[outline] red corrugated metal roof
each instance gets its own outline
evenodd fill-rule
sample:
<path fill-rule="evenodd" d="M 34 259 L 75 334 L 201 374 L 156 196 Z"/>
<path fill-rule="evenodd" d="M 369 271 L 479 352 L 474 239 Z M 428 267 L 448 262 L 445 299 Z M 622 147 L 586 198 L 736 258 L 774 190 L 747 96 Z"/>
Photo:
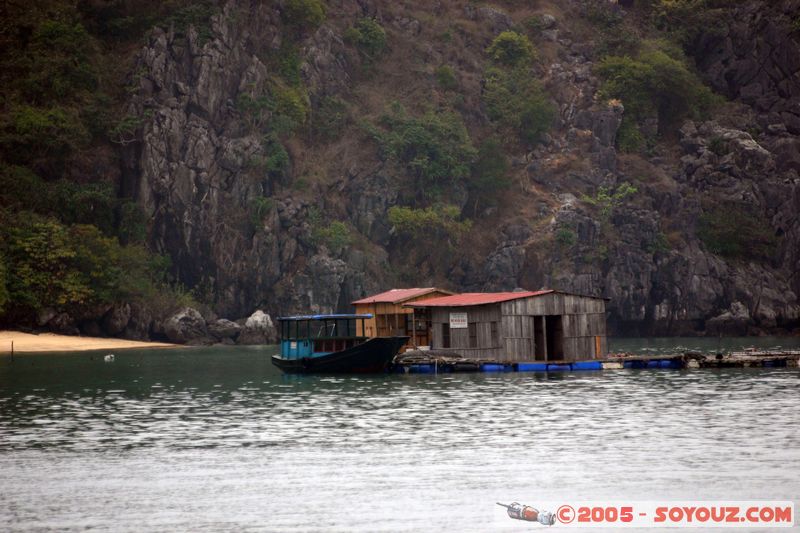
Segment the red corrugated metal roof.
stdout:
<path fill-rule="evenodd" d="M 442 297 L 423 300 L 423 301 L 406 304 L 410 307 L 454 307 L 480 305 L 498 303 L 518 299 L 542 295 L 551 293 L 556 291 L 550 290 L 543 290 L 541 291 L 507 292 L 489 293 L 465 293 Z"/>
<path fill-rule="evenodd" d="M 353 305 L 358 304 L 381 303 L 387 303 L 398 304 L 413 298 L 425 295 L 436 291 L 451 294 L 447 291 L 431 287 L 428 288 L 393 289 L 352 302 Z"/>

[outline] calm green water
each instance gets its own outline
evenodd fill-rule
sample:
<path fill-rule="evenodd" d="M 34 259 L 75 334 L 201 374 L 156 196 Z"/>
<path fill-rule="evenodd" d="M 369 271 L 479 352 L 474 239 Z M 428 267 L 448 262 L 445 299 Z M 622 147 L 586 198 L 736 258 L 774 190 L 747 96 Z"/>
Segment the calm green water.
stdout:
<path fill-rule="evenodd" d="M 672 338 L 666 337 L 655 337 L 653 338 L 615 338 L 609 339 L 609 351 L 613 353 L 624 352 L 646 355 L 678 354 L 687 351 L 694 351 L 704 353 L 710 353 L 735 351 L 747 348 L 755 348 L 761 350 L 800 350 L 800 337 L 728 337 L 724 338 L 708 337 Z"/>
<path fill-rule="evenodd" d="M 0 358 L 0 522 L 4 531 L 464 531 L 521 530 L 539 527 L 499 519 L 493 502 L 574 500 L 733 499 L 800 500 L 800 371 L 795 369 L 672 371 L 615 371 L 554 374 L 472 374 L 429 376 L 321 377 L 285 377 L 268 363 L 272 348 L 206 348 L 117 352 L 115 363 L 103 363 L 102 354 L 36 355 Z M 615 349 L 665 349 L 664 342 L 615 341 Z M 787 345 L 784 339 L 747 339 L 735 347 L 761 342 Z M 696 346 L 696 340 L 672 339 L 673 345 Z"/>

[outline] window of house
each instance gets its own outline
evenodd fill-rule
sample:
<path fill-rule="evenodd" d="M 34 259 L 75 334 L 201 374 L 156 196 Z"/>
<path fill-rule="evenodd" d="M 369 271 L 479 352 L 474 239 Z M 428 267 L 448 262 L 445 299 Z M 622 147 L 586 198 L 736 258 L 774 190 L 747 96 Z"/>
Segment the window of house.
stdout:
<path fill-rule="evenodd" d="M 469 346 L 472 348 L 477 348 L 478 343 L 477 342 L 477 323 L 468 323 L 469 341 Z"/>
<path fill-rule="evenodd" d="M 417 316 L 414 321 L 412 318 L 413 314 L 406 314 L 406 334 L 411 335 L 415 331 L 418 335 L 425 333 L 430 326 L 422 319 Z"/>
<path fill-rule="evenodd" d="M 450 348 L 450 328 L 449 324 L 442 324 L 442 348 Z"/>
<path fill-rule="evenodd" d="M 499 336 L 498 323 L 495 321 L 490 323 L 491 337 L 491 344 L 493 348 L 499 346 Z"/>

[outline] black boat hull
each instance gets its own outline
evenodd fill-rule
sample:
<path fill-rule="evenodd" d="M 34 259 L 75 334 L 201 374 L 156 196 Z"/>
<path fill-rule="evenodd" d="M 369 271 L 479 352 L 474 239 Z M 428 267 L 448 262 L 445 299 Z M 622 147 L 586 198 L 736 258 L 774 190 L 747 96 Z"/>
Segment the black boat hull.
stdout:
<path fill-rule="evenodd" d="M 272 363 L 284 372 L 301 374 L 320 373 L 326 374 L 341 373 L 352 373 L 359 374 L 384 372 L 402 346 L 408 341 L 409 337 L 379 337 L 370 339 L 359 345 L 348 349 L 321 356 L 296 359 L 285 359 L 277 355 L 272 357 Z"/>

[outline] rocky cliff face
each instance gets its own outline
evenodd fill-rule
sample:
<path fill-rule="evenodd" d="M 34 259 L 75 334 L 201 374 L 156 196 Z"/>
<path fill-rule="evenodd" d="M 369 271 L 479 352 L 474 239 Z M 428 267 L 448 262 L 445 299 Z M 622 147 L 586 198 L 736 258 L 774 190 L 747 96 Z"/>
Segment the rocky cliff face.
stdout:
<path fill-rule="evenodd" d="M 562 261 L 557 275 L 545 276 L 545 284 L 609 296 L 612 326 L 617 332 L 687 334 L 703 331 L 707 333 L 743 334 L 796 325 L 798 318 L 798 217 L 797 130 L 800 47 L 790 22 L 798 12 L 799 2 L 766 3 L 749 2 L 734 10 L 720 25 L 700 35 L 694 48 L 697 64 L 714 88 L 738 104 L 724 116 L 725 126 L 713 121 L 701 124 L 687 122 L 680 131 L 680 153 L 650 156 L 644 170 L 659 181 L 642 184 L 650 205 L 620 208 L 612 220 L 618 237 L 608 244 L 608 254 L 600 267 L 585 264 L 580 253 Z M 763 216 L 764 231 L 780 237 L 773 242 L 778 249 L 775 262 L 727 260 L 710 252 L 697 237 L 700 203 L 706 201 L 744 203 Z M 640 165 L 616 164 L 611 140 L 619 122 L 613 119 L 613 110 L 602 110 L 584 119 L 579 112 L 574 126 L 592 130 L 592 148 L 596 177 L 606 169 L 603 179 L 633 181 Z M 567 200 L 557 212 L 553 222 L 577 225 L 580 246 L 587 250 L 598 247 L 599 226 Z M 667 219 L 682 232 L 685 241 L 663 250 L 658 240 Z M 715 153 L 714 143 L 722 146 L 722 153 Z"/>
<path fill-rule="evenodd" d="M 254 308 L 266 302 L 271 310 L 304 309 L 310 311 L 330 311 L 338 305 L 343 284 L 347 281 L 355 292 L 365 290 L 361 275 L 340 258 L 333 258 L 309 242 L 309 202 L 282 190 L 278 182 L 252 170 L 252 161 L 265 155 L 260 135 L 247 129 L 246 118 L 236 104 L 242 94 L 257 96 L 265 91 L 270 71 L 258 56 L 277 54 L 281 46 L 280 11 L 269 3 L 227 2 L 211 22 L 213 38 L 203 44 L 193 27 L 183 36 L 168 28 L 155 28 L 137 61 L 135 82 L 138 86 L 129 111 L 136 116 L 147 117 L 140 133 L 140 141 L 126 152 L 125 190 L 138 200 L 151 220 L 150 239 L 154 248 L 172 257 L 178 278 L 189 287 L 201 287 L 219 313 L 234 316 L 249 314 Z M 342 40 L 323 27 L 306 41 L 307 53 L 316 62 L 304 64 L 305 73 L 318 95 L 347 80 L 345 60 L 336 56 L 334 49 Z M 253 221 L 254 201 L 271 197 L 269 211 Z M 358 268 L 358 254 L 350 260 Z"/>
<path fill-rule="evenodd" d="M 733 101 L 716 121 L 686 123 L 674 137 L 647 157 L 618 154 L 614 146 L 625 103 L 599 101 L 593 46 L 570 22 L 585 2 L 560 3 L 544 14 L 540 45 L 546 50 L 541 75 L 559 110 L 559 125 L 531 152 L 510 154 L 516 188 L 506 201 L 477 220 L 472 253 L 462 255 L 443 272 L 407 264 L 411 255 L 398 248 L 386 212 L 399 202 L 400 180 L 353 127 L 325 146 L 307 134 L 288 142 L 291 167 L 288 177 L 276 178 L 254 167 L 252 161 L 268 156 L 260 135 L 247 127 L 249 119 L 237 104 L 244 95 L 256 97 L 267 89 L 275 68 L 269 57 L 279 54 L 287 38 L 279 3 L 227 0 L 211 21 L 211 38 L 203 41 L 193 29 L 184 36 L 169 28 L 155 28 L 136 60 L 130 113 L 143 118 L 136 142 L 126 147 L 123 191 L 138 201 L 150 219 L 149 238 L 154 248 L 172 257 L 179 280 L 206 295 L 219 315 L 246 316 L 259 307 L 273 313 L 344 310 L 356 297 L 397 284 L 441 284 L 453 289 L 486 290 L 549 287 L 607 296 L 614 333 L 748 333 L 796 327 L 800 318 L 800 112 L 800 46 L 793 22 L 799 2 L 746 2 L 694 45 L 696 63 L 710 85 Z M 328 2 L 328 21 L 299 39 L 302 76 L 313 114 L 327 96 L 341 98 L 366 117 L 380 102 L 405 98 L 428 99 L 420 80 L 445 61 L 458 66 L 463 92 L 462 110 L 469 128 L 479 133 L 489 122 L 480 104 L 481 63 L 488 38 L 516 24 L 515 11 L 454 1 L 412 9 L 392 2 L 341 0 Z M 712 252 L 697 236 L 704 202 L 745 204 L 762 217 L 777 249 L 773 259 L 734 260 Z M 392 54 L 376 64 L 368 62 L 342 40 L 345 29 L 364 16 L 375 17 L 387 31 Z M 622 203 L 605 219 L 583 201 L 584 195 L 627 182 L 638 185 L 637 201 Z M 313 237 L 319 215 L 345 221 L 356 235 L 346 246 L 334 247 Z M 457 44 L 441 44 L 442 19 L 449 19 L 460 34 Z M 392 64 L 402 52 L 414 66 Z M 558 232 L 566 227 L 574 236 L 559 243 Z M 301 187 L 315 173 L 325 177 Z M 379 88 L 392 93 L 374 97 Z"/>

